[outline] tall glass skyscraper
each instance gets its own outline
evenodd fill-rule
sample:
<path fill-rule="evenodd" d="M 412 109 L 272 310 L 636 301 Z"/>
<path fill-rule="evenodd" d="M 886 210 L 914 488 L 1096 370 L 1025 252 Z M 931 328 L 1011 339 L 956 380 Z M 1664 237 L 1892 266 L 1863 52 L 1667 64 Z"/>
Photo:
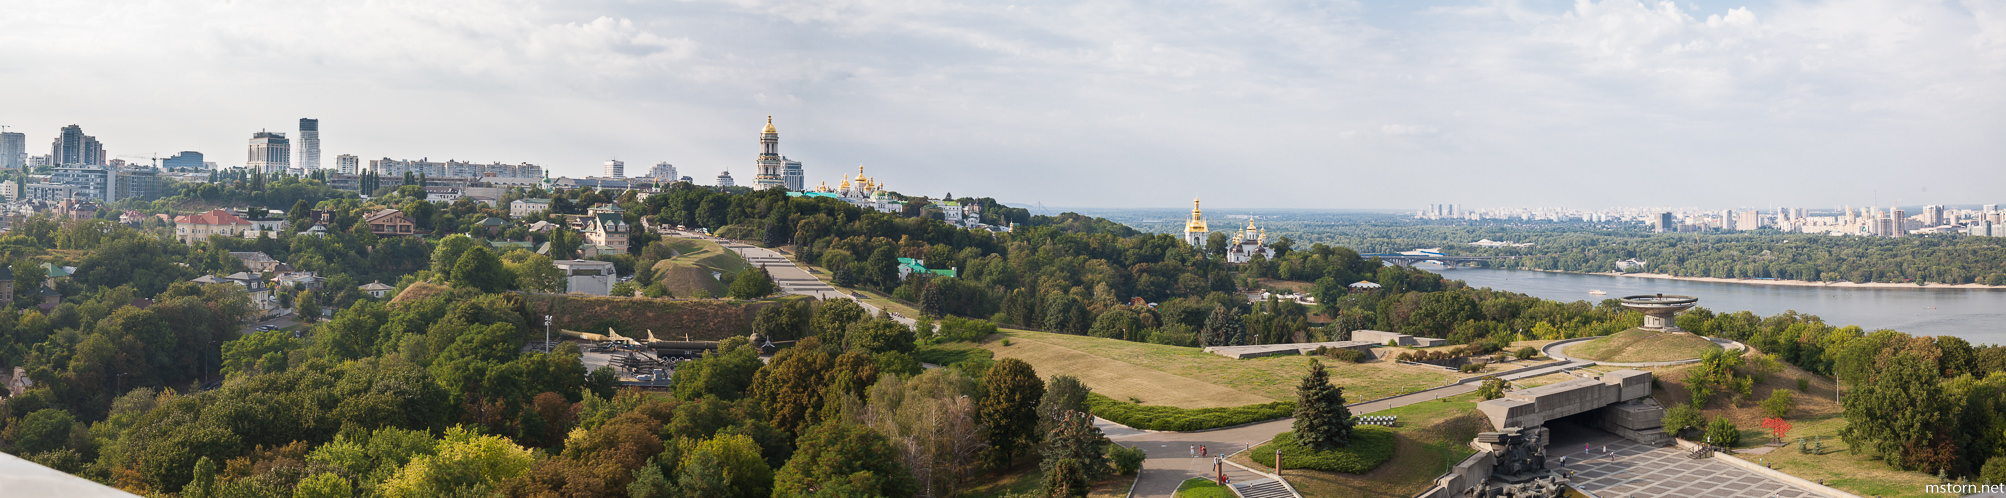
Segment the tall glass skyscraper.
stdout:
<path fill-rule="evenodd" d="M 320 168 L 321 153 L 318 132 L 318 120 L 313 118 L 301 118 L 299 122 L 299 136 L 301 148 L 299 154 L 298 166 L 304 170 L 310 171 Z"/>
<path fill-rule="evenodd" d="M 12 169 L 22 167 L 25 163 L 26 158 L 25 139 L 25 134 L 17 132 L 5 132 L 0 134 L 0 168 Z"/>

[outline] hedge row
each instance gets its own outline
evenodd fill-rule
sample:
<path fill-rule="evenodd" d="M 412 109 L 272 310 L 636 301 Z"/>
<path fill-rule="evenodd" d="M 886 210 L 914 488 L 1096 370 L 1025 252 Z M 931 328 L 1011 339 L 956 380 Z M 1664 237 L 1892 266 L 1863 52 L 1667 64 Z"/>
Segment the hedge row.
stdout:
<path fill-rule="evenodd" d="M 1136 429 L 1164 431 L 1192 431 L 1234 426 L 1292 416 L 1295 406 L 1295 402 L 1287 401 L 1231 407 L 1188 409 L 1167 406 L 1147 405 L 1118 401 L 1097 393 L 1089 393 L 1088 404 L 1094 415 Z"/>
<path fill-rule="evenodd" d="M 1395 434 L 1392 429 L 1380 426 L 1361 426 L 1353 427 L 1353 436 L 1348 446 L 1329 451 L 1317 452 L 1298 444 L 1294 432 L 1285 432 L 1278 435 L 1269 443 L 1258 447 L 1250 452 L 1253 461 L 1273 468 L 1276 447 L 1280 447 L 1287 469 L 1309 469 L 1361 474 L 1371 470 L 1391 459 L 1397 446 Z"/>

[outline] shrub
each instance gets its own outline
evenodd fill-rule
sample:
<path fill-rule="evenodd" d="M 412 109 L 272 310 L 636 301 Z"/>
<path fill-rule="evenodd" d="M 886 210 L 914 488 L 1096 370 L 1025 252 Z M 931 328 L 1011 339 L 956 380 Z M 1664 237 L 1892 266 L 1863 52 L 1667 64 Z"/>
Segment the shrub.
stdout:
<path fill-rule="evenodd" d="M 1007 347 L 1011 345 L 1011 340 L 1007 338 L 1005 338 L 1000 341 L 1001 346 Z"/>
<path fill-rule="evenodd" d="M 971 361 L 993 360 L 994 353 L 985 349 L 973 348 L 957 348 L 928 345 L 919 347 L 910 355 L 913 359 L 923 363 L 944 366 L 951 366 Z"/>
<path fill-rule="evenodd" d="M 1477 393 L 1482 400 L 1491 400 L 1501 398 L 1505 391 L 1506 381 L 1498 377 L 1493 376 L 1485 378 Z"/>
<path fill-rule="evenodd" d="M 1360 363 L 1366 361 L 1369 357 L 1364 353 L 1356 350 L 1344 348 L 1331 348 L 1320 346 L 1315 350 L 1311 351 L 1311 354 L 1323 356 L 1337 361 L 1341 361 L 1351 363 Z"/>
<path fill-rule="evenodd" d="M 1293 414 L 1295 403 L 1287 401 L 1232 407 L 1189 409 L 1165 406 L 1145 405 L 1121 402 L 1097 393 L 1088 393 L 1088 405 L 1094 415 L 1136 429 L 1164 431 L 1191 431 L 1233 426 L 1287 417 Z"/>
<path fill-rule="evenodd" d="M 1765 414 L 1772 418 L 1781 418 L 1787 415 L 1794 407 L 1794 397 L 1790 391 L 1781 389 L 1773 390 L 1771 397 L 1761 402 L 1761 406 Z"/>
<path fill-rule="evenodd" d="M 1689 404 L 1681 404 L 1666 410 L 1662 420 L 1663 426 L 1675 434 L 1689 428 L 1702 428 L 1705 424 L 1705 419 L 1698 409 Z"/>
<path fill-rule="evenodd" d="M 1117 475 L 1132 475 L 1139 471 L 1146 458 L 1146 453 L 1142 450 L 1118 444 L 1111 444 L 1108 451 L 1108 459 Z"/>
<path fill-rule="evenodd" d="M 1397 446 L 1397 439 L 1394 432 L 1389 428 L 1378 426 L 1358 426 L 1353 429 L 1352 437 L 1348 446 L 1320 452 L 1311 450 L 1297 443 L 1294 432 L 1285 432 L 1278 435 L 1270 442 L 1251 450 L 1250 455 L 1254 461 L 1270 467 L 1274 466 L 1275 449 L 1280 449 L 1287 469 L 1308 469 L 1360 474 L 1371 470 L 1391 459 Z"/>
<path fill-rule="evenodd" d="M 1979 476 L 1980 484 L 2006 484 L 2006 456 L 1995 456 L 1988 459 L 1982 467 Z"/>
<path fill-rule="evenodd" d="M 1517 350 L 1514 355 L 1518 360 L 1528 360 L 1538 356 L 1539 354 L 1538 350 L 1532 347 L 1529 346 L 1523 347 Z"/>
<path fill-rule="evenodd" d="M 1482 370 L 1487 365 L 1483 363 L 1467 363 L 1458 368 L 1463 373 L 1474 373 Z"/>
<path fill-rule="evenodd" d="M 1733 447 L 1739 442 L 1740 434 L 1738 427 L 1724 416 L 1715 419 L 1706 426 L 1706 439 L 1714 445 L 1724 447 Z"/>
<path fill-rule="evenodd" d="M 1808 393 L 1810 386 L 1809 379 L 1799 378 L 1796 382 L 1798 391 Z"/>

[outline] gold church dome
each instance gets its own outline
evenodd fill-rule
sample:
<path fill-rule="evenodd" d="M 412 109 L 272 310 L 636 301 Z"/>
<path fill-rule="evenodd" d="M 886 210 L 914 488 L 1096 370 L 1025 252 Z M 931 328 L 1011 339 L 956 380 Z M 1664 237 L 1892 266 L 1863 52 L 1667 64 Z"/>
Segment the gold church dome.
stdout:
<path fill-rule="evenodd" d="M 777 134 L 777 130 L 774 126 L 772 122 L 772 116 L 769 114 L 767 122 L 763 130 L 762 129 L 762 134 Z"/>

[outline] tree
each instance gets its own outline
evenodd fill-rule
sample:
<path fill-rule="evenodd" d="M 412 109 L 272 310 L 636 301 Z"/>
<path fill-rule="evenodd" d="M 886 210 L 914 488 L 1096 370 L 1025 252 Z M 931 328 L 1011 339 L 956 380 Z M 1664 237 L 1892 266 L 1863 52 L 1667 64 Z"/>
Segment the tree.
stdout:
<path fill-rule="evenodd" d="M 760 446 L 749 436 L 742 434 L 721 434 L 694 446 L 682 461 L 677 482 L 685 496 L 696 496 L 726 498 L 750 498 L 770 496 L 774 480 L 773 472 L 767 462 L 761 458 Z"/>
<path fill-rule="evenodd" d="M 1855 386 L 1843 399 L 1844 414 L 1849 424 L 1841 431 L 1841 437 L 1851 446 L 1882 457 L 1897 469 L 1920 469 L 1922 452 L 1931 447 L 1934 439 L 1944 434 L 1944 429 L 1955 425 L 1950 419 L 1951 401 L 1942 388 L 1937 370 L 1913 351 L 1904 351 L 1894 356 L 1870 381 Z"/>
<path fill-rule="evenodd" d="M 762 266 L 757 266 L 741 272 L 732 282 L 729 289 L 729 295 L 735 299 L 750 300 L 762 298 L 773 293 L 775 289 L 771 274 Z"/>
<path fill-rule="evenodd" d="M 1066 411 L 1059 415 L 1054 428 L 1046 433 L 1040 467 L 1045 476 L 1044 491 L 1048 496 L 1085 497 L 1093 483 L 1111 474 L 1107 456 L 1108 439 L 1092 423 L 1092 415 L 1077 411 Z"/>
<path fill-rule="evenodd" d="M 75 418 L 66 410 L 51 408 L 46 408 L 32 412 L 18 422 L 20 427 L 14 442 L 18 454 L 26 455 L 58 449 L 66 446 L 76 422 Z"/>
<path fill-rule="evenodd" d="M 549 257 L 539 254 L 531 254 L 521 258 L 517 263 L 507 265 L 508 271 L 517 277 L 516 287 L 521 289 L 540 292 L 559 293 L 566 291 L 567 283 L 563 271 L 556 268 Z"/>
<path fill-rule="evenodd" d="M 318 291 L 309 290 L 301 293 L 295 300 L 295 313 L 301 322 L 308 323 L 318 322 L 321 317 L 321 299 Z"/>
<path fill-rule="evenodd" d="M 938 285 L 929 280 L 922 292 L 921 299 L 921 315 L 927 317 L 933 317 L 937 318 L 943 316 L 941 291 Z"/>
<path fill-rule="evenodd" d="M 437 244 L 431 255 L 431 270 L 443 279 L 449 279 L 452 272 L 464 253 L 474 247 L 474 240 L 462 234 L 453 234 L 442 238 Z"/>
<path fill-rule="evenodd" d="M 1772 418 L 1781 418 L 1787 415 L 1794 407 L 1795 403 L 1793 395 L 1789 390 L 1777 389 L 1772 392 L 1770 397 L 1761 402 L 1761 406 L 1765 414 Z"/>
<path fill-rule="evenodd" d="M 852 324 L 845 335 L 847 350 L 874 353 L 895 351 L 903 353 L 912 353 L 916 348 L 914 331 L 904 324 L 888 319 L 870 319 Z"/>
<path fill-rule="evenodd" d="M 436 454 L 421 455 L 414 458 L 381 485 L 383 495 L 390 498 L 483 494 L 489 494 L 502 482 L 526 473 L 535 464 L 535 456 L 530 450 L 514 444 L 500 436 L 483 436 L 463 426 L 456 426 L 446 431 Z"/>
<path fill-rule="evenodd" d="M 1246 338 L 1241 318 L 1237 310 L 1223 305 L 1216 305 L 1212 313 L 1207 318 L 1201 331 L 1201 338 L 1205 346 L 1234 346 L 1246 344 Z"/>
<path fill-rule="evenodd" d="M 1705 435 L 1710 444 L 1723 447 L 1732 447 L 1739 443 L 1740 433 L 1738 427 L 1726 417 L 1722 416 L 1715 419 L 1707 425 Z"/>
<path fill-rule="evenodd" d="M 1031 365 L 1017 358 L 1006 358 L 995 362 L 984 379 L 979 414 L 981 423 L 987 428 L 992 460 L 997 466 L 1007 466 L 1036 441 L 1038 423 L 1037 406 L 1044 396 L 1045 388 Z"/>
<path fill-rule="evenodd" d="M 495 293 L 508 290 L 516 281 L 516 276 L 509 273 L 492 251 L 485 247 L 473 247 L 462 255 L 452 269 L 452 281 L 457 285 L 467 286 L 479 290 L 484 293 Z"/>
<path fill-rule="evenodd" d="M 1298 398 L 1293 427 L 1298 442 L 1304 446 L 1319 451 L 1326 451 L 1348 445 L 1352 430 L 1352 415 L 1346 406 L 1342 388 L 1332 385 L 1324 366 L 1319 360 L 1311 359 L 1309 372 L 1303 378 L 1297 389 Z"/>
<path fill-rule="evenodd" d="M 1087 397 L 1092 391 L 1075 377 L 1070 375 L 1058 375 L 1047 381 L 1045 392 L 1038 406 L 1038 413 L 1041 419 L 1049 424 L 1057 422 L 1071 412 L 1089 413 L 1090 409 L 1087 403 Z"/>
<path fill-rule="evenodd" d="M 975 473 L 985 443 L 978 425 L 977 407 L 973 398 L 977 388 L 973 381 L 959 369 L 933 369 L 908 379 L 892 376 L 883 377 L 867 390 L 868 403 L 863 411 L 862 420 L 890 440 L 905 468 L 914 476 L 920 496 L 935 497 L 955 496 L 960 483 Z"/>
<path fill-rule="evenodd" d="M 1484 378 L 1483 383 L 1477 391 L 1480 398 L 1484 400 L 1491 400 L 1500 398 L 1504 395 L 1507 382 L 1501 378 L 1494 376 Z"/>
<path fill-rule="evenodd" d="M 868 428 L 838 421 L 830 421 L 810 429 L 797 440 L 797 450 L 775 477 L 774 496 L 823 496 L 837 483 L 842 483 L 848 492 L 860 495 L 900 497 L 913 495 L 916 488 L 913 478 L 901 464 L 897 453 L 886 437 Z"/>
<path fill-rule="evenodd" d="M 349 481 L 336 473 L 319 473 L 301 480 L 294 489 L 294 498 L 349 498 L 353 496 L 353 490 Z"/>
<path fill-rule="evenodd" d="M 1774 440 L 1781 442 L 1787 440 L 1786 435 L 1792 428 L 1792 424 L 1782 418 L 1770 417 L 1763 420 L 1761 426 L 1770 430 Z"/>
<path fill-rule="evenodd" d="M 1705 418 L 1697 408 L 1690 404 L 1678 404 L 1666 410 L 1662 425 L 1676 435 L 1687 429 L 1703 428 L 1705 424 Z"/>

